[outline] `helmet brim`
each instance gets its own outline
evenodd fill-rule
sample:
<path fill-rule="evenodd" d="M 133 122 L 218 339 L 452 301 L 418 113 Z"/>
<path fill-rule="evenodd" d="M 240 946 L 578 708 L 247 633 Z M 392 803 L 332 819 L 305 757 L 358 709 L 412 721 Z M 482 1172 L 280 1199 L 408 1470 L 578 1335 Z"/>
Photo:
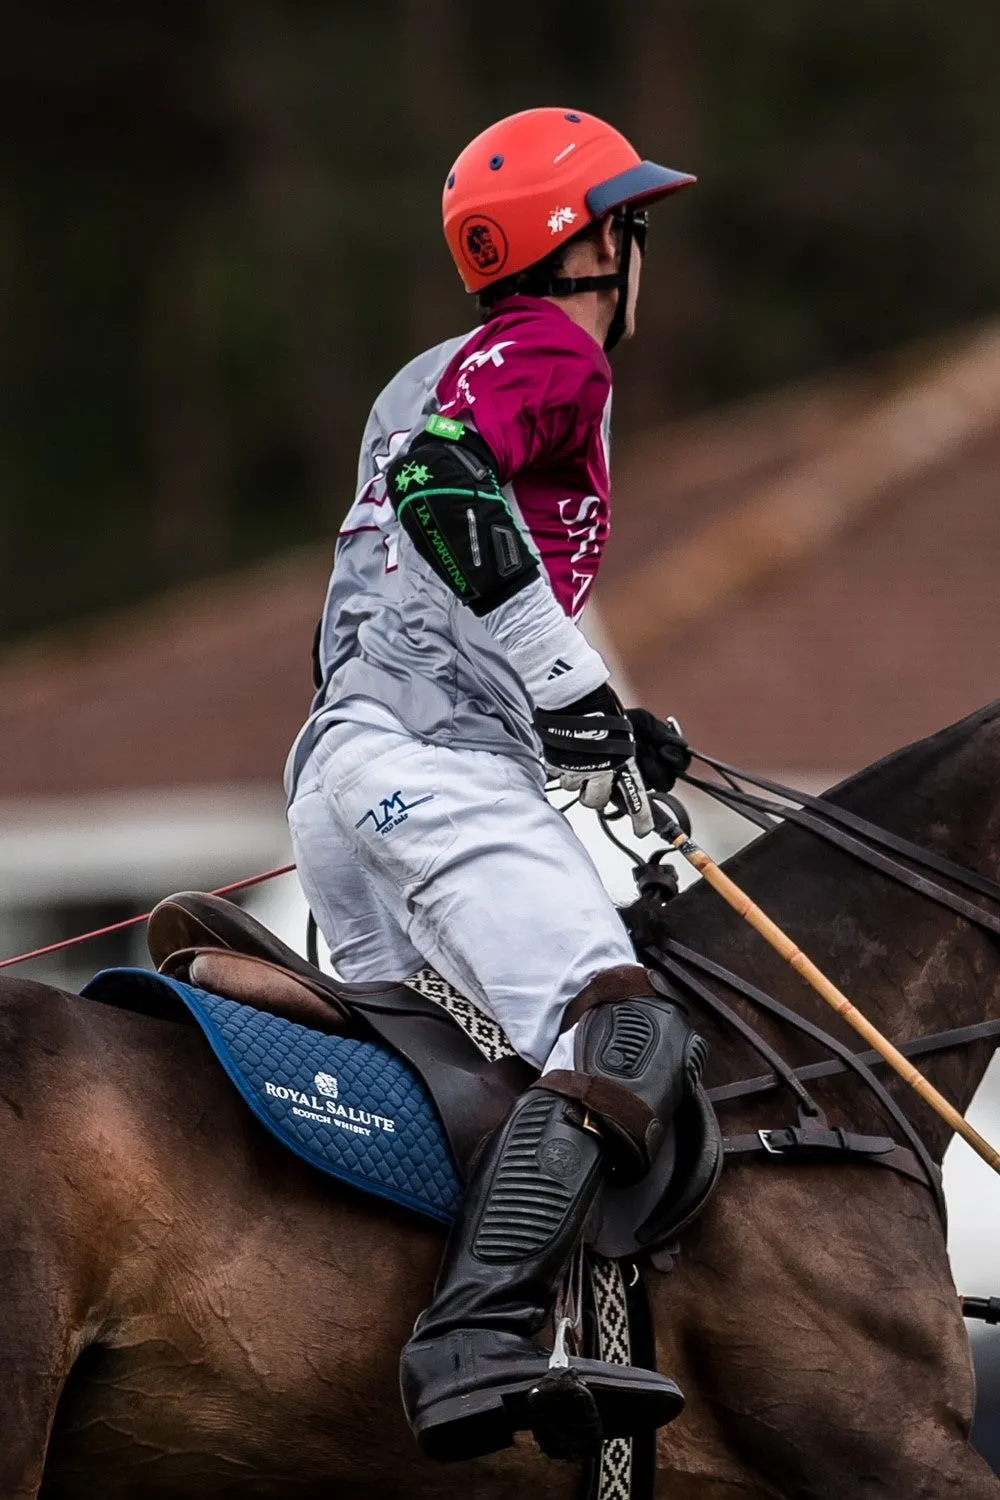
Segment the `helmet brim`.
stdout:
<path fill-rule="evenodd" d="M 626 205 L 648 204 L 697 182 L 694 175 L 671 169 L 646 160 L 590 188 L 585 195 L 586 205 L 595 220 L 609 212 Z"/>

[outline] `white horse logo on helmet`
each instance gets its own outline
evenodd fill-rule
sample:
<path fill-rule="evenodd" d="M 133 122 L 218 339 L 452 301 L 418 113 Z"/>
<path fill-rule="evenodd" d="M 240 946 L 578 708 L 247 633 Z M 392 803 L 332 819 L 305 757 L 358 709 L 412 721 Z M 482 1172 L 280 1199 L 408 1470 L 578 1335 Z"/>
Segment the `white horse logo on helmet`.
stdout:
<path fill-rule="evenodd" d="M 553 235 L 563 232 L 567 226 L 575 222 L 577 214 L 570 206 L 556 208 L 547 219 L 547 226 Z"/>

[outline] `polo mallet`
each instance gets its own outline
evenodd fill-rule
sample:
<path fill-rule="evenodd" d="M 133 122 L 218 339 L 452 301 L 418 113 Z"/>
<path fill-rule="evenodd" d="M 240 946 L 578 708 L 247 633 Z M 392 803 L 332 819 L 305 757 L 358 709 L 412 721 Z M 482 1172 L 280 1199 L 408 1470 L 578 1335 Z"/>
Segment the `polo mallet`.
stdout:
<path fill-rule="evenodd" d="M 852 1003 L 797 946 L 722 870 L 683 830 L 674 817 L 658 807 L 657 832 L 689 862 L 740 916 L 761 935 L 790 965 L 917 1093 L 987 1164 L 1000 1174 L 1000 1155 L 923 1075 Z"/>

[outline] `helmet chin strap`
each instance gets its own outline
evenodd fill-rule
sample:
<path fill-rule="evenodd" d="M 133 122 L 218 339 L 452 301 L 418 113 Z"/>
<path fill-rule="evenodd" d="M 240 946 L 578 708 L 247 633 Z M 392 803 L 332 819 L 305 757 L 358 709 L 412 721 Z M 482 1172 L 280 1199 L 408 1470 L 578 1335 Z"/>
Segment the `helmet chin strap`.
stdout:
<path fill-rule="evenodd" d="M 615 348 L 625 332 L 628 307 L 629 273 L 634 239 L 634 223 L 632 206 L 626 206 L 617 220 L 621 227 L 621 244 L 618 270 L 611 274 L 579 277 L 563 277 L 540 274 L 533 269 L 511 279 L 513 291 L 526 295 L 563 297 L 591 291 L 617 291 L 614 313 L 602 346 L 607 353 Z"/>

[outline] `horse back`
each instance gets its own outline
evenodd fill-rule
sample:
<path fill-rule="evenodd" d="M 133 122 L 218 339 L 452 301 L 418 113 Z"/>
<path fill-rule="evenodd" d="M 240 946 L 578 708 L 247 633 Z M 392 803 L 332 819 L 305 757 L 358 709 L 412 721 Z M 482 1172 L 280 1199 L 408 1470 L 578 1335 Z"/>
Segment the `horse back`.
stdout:
<path fill-rule="evenodd" d="M 0 1157 L 6 1168 L 0 1200 L 0 1312 L 11 1371 L 18 1370 L 17 1413 L 30 1401 L 39 1406 L 34 1441 L 43 1448 L 51 1424 L 44 1494 L 52 1500 L 83 1500 L 98 1475 L 105 1500 L 132 1495 L 139 1468 L 163 1495 L 188 1496 L 190 1475 L 210 1452 L 219 1490 L 199 1482 L 199 1496 L 226 1495 L 249 1472 L 269 1476 L 252 1494 L 325 1493 L 331 1470 L 331 1432 L 353 1435 L 339 1450 L 338 1474 L 372 1496 L 396 1494 L 413 1463 L 412 1442 L 396 1398 L 398 1353 L 429 1294 L 441 1249 L 441 1233 L 348 1192 L 289 1155 L 254 1119 L 227 1081 L 198 1027 L 136 1015 L 35 984 L 0 982 Z M 0 1379 L 0 1430 L 8 1430 L 4 1381 Z"/>

